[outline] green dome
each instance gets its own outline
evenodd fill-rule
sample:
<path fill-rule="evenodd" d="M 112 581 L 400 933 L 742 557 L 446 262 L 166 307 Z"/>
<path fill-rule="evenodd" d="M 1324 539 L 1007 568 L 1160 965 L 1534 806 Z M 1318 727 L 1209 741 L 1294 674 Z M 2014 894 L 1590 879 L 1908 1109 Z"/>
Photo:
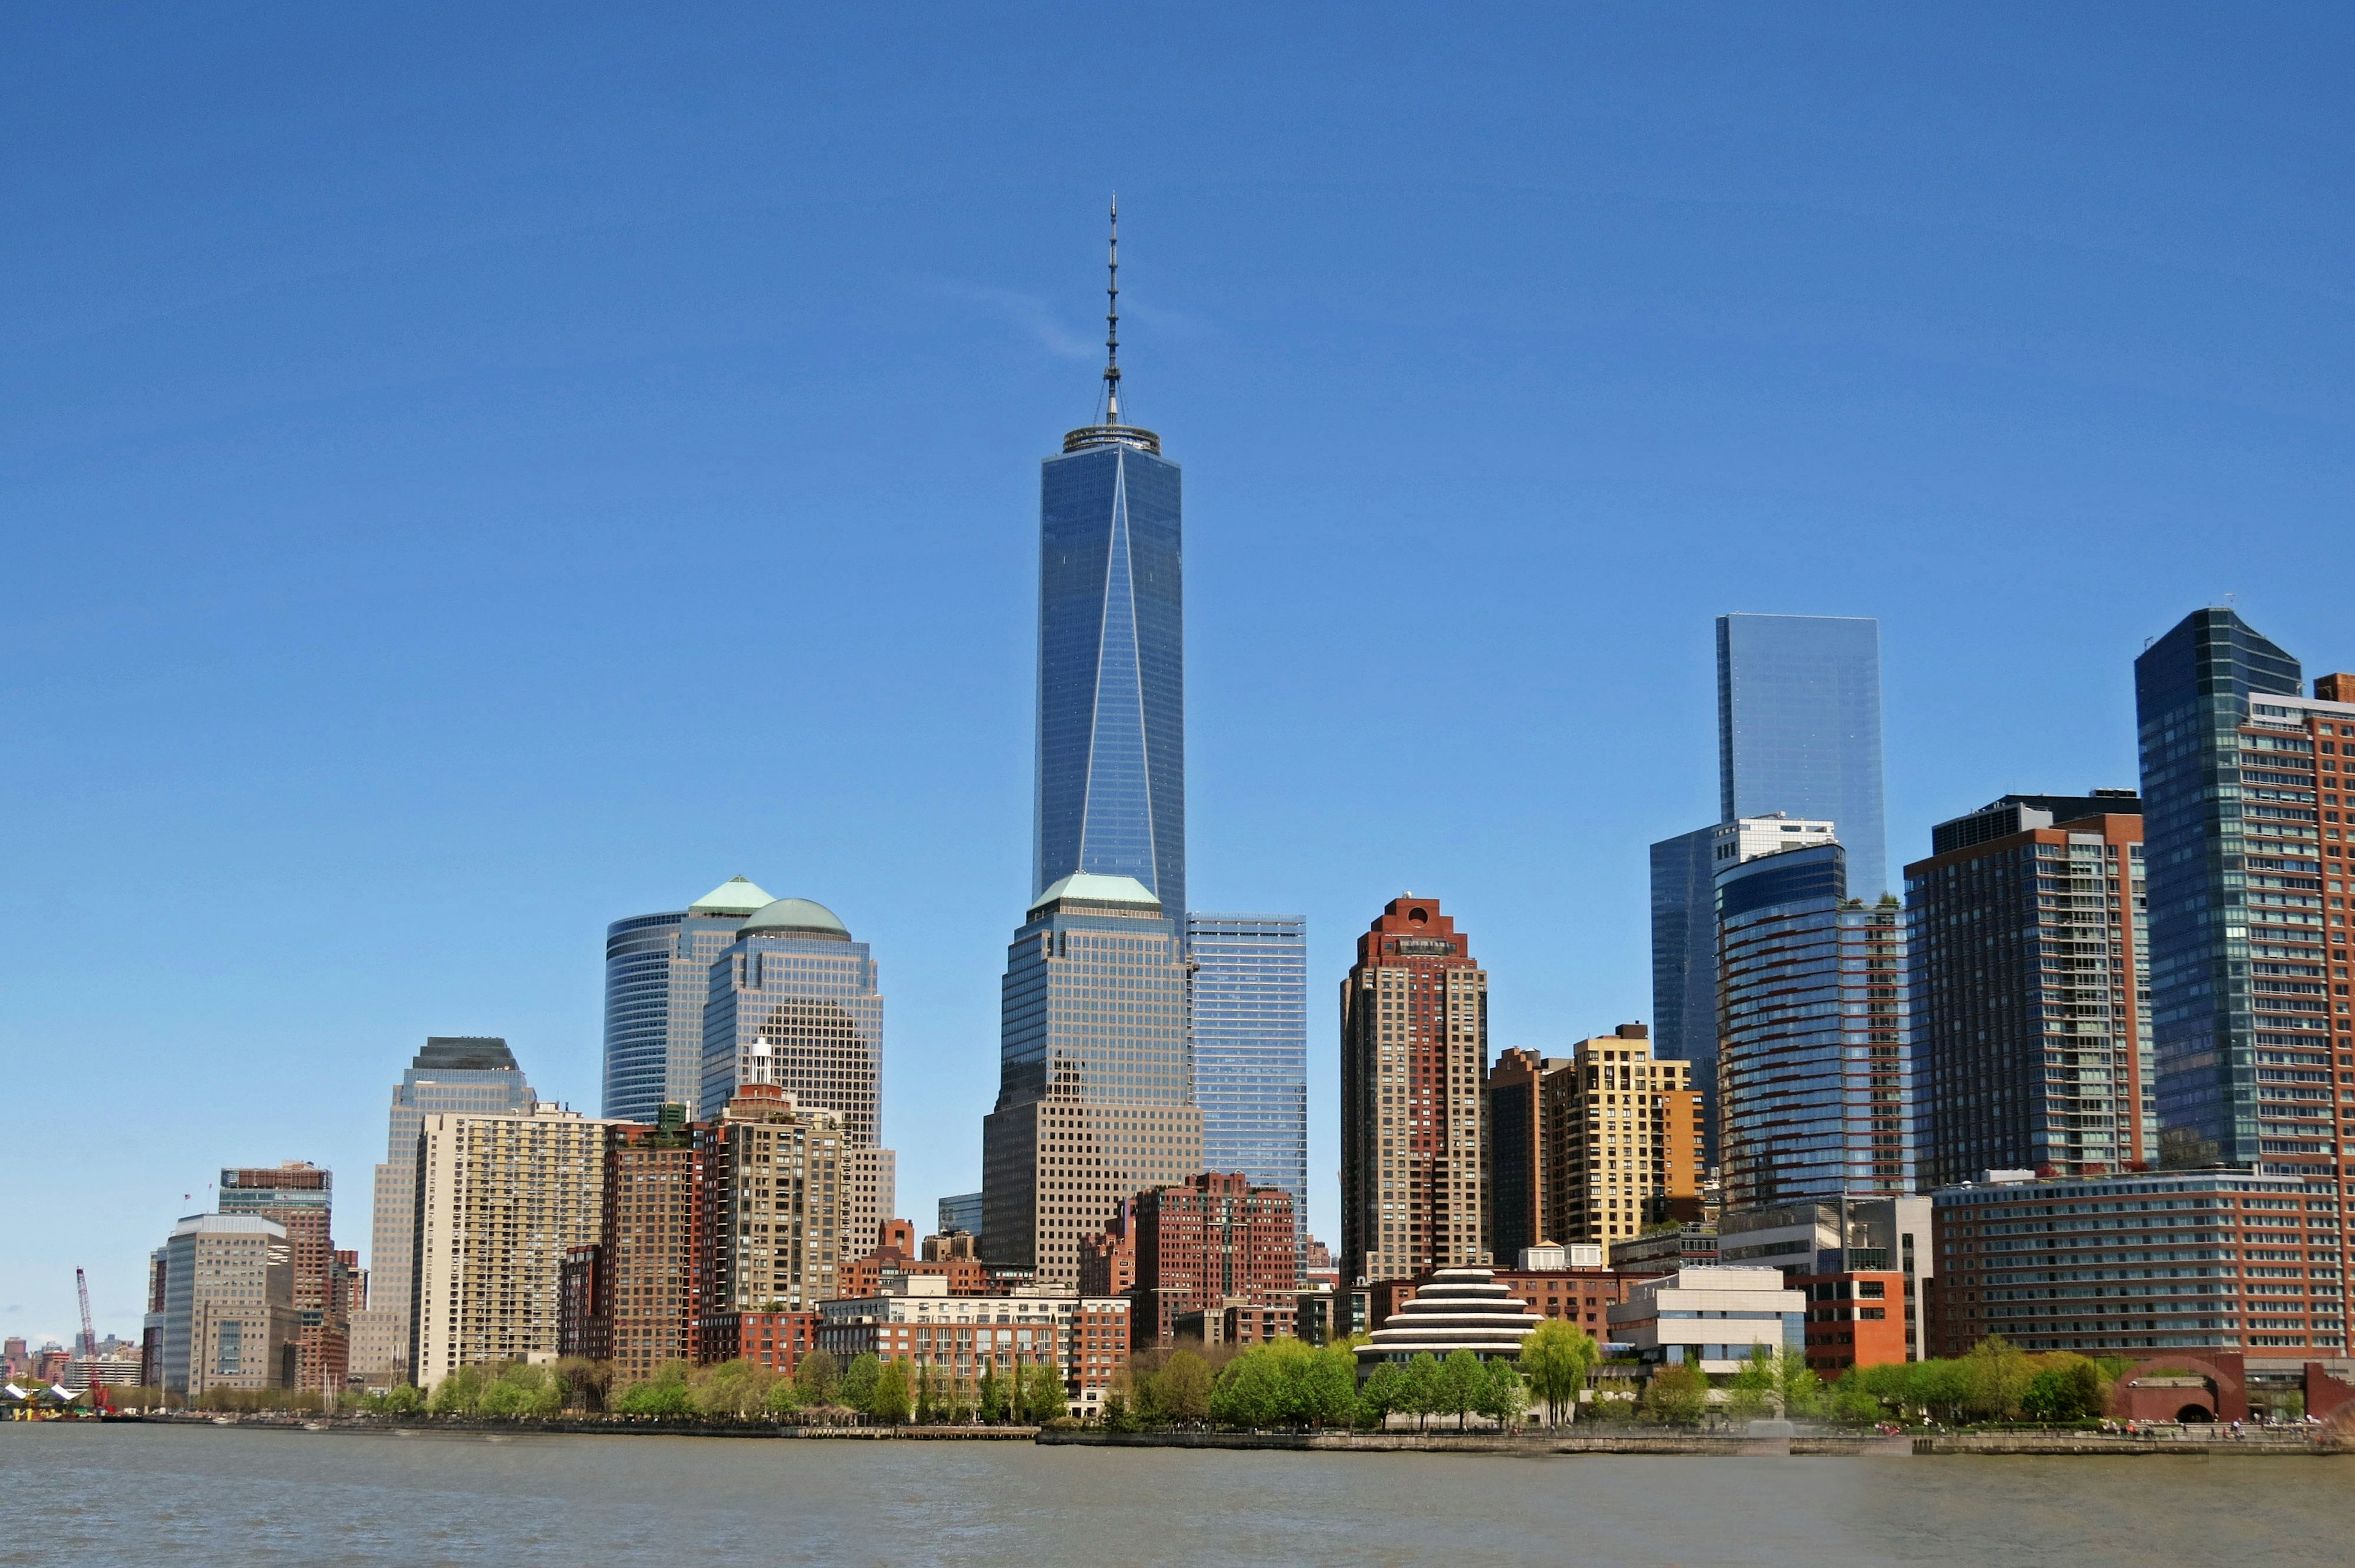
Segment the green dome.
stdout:
<path fill-rule="evenodd" d="M 772 896 L 744 877 L 738 875 L 689 905 L 689 913 L 702 915 L 751 915 L 773 901 Z"/>
<path fill-rule="evenodd" d="M 740 936 L 765 933 L 846 941 L 851 940 L 846 925 L 828 909 L 814 901 L 795 897 L 769 901 L 748 920 L 739 932 Z"/>
<path fill-rule="evenodd" d="M 1035 900 L 1028 908 L 1032 912 L 1061 900 L 1103 903 L 1159 906 L 1161 901 L 1150 891 L 1134 878 L 1078 872 L 1058 880 Z"/>

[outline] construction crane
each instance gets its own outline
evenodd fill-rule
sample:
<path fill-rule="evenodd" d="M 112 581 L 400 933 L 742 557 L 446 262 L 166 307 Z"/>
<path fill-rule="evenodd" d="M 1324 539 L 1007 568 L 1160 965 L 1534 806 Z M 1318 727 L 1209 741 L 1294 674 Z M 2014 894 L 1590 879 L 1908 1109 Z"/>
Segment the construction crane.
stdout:
<path fill-rule="evenodd" d="M 97 1365 L 98 1347 L 90 1305 L 85 1271 L 77 1266 L 76 1275 L 81 1328 L 82 1354 L 84 1358 L 88 1391 L 94 1409 L 111 1412 L 113 1408 L 111 1399 L 101 1381 Z"/>

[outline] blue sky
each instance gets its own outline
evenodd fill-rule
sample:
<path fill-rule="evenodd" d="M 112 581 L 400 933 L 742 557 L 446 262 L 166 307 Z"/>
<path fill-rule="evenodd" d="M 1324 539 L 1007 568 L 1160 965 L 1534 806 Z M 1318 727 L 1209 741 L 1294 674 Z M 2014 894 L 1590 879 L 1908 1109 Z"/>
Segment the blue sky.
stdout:
<path fill-rule="evenodd" d="M 732 873 L 833 906 L 877 953 L 888 997 L 886 1120 L 908 1215 L 976 1182 L 980 1117 L 995 1091 L 997 972 L 1027 891 L 1037 464 L 1093 406 L 1103 198 L 1121 193 L 1128 396 L 1187 471 L 1191 885 L 1200 907 L 1298 911 L 1311 919 L 1314 1225 L 1335 1232 L 1334 993 L 1355 933 L 1401 888 L 1442 898 L 1492 972 L 1493 1045 L 1553 1046 L 1649 1013 L 1644 847 L 1714 816 L 1710 617 L 1729 610 L 1879 615 L 1883 630 L 1892 863 L 1924 854 L 1929 823 L 2000 795 L 2134 783 L 2130 658 L 2187 610 L 2226 597 L 2314 671 L 2355 666 L 2342 573 L 2355 467 L 2346 13 L 2332 7 L 1030 7 L 87 6 L 11 16 L 0 68 L 10 222 L 0 232 L 0 503 L 5 521 L 0 1061 L 14 1090 L 0 1330 L 65 1335 L 75 1265 L 89 1268 L 101 1329 L 135 1333 L 144 1257 L 223 1164 L 314 1158 L 337 1171 L 341 1240 L 361 1245 L 389 1089 L 426 1033 L 504 1034 L 543 1093 L 596 1109 L 603 923 L 690 899 Z"/>

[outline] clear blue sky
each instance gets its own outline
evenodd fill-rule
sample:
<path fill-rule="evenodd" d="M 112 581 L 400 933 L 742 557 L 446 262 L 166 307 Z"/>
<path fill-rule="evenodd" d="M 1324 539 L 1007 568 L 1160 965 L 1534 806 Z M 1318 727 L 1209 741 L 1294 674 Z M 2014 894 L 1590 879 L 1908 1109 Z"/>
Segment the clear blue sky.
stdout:
<path fill-rule="evenodd" d="M 101 1330 L 136 1332 L 144 1255 L 225 1164 L 310 1157 L 337 1172 L 341 1240 L 362 1245 L 389 1087 L 428 1032 L 506 1035 L 542 1093 L 596 1110 L 604 923 L 686 901 L 733 873 L 832 905 L 879 956 L 888 999 L 886 1123 L 909 1215 L 977 1182 L 978 1125 L 996 1087 L 998 968 L 1028 891 L 1037 463 L 1093 405 L 1103 197 L 1122 196 L 1127 389 L 1188 474 L 1191 883 L 1199 907 L 1298 911 L 1311 919 L 1315 1227 L 1335 1230 L 1335 991 L 1354 933 L 1401 888 L 1442 897 L 1493 973 L 1494 1045 L 1553 1046 L 1649 1012 L 1644 847 L 1714 816 L 1710 616 L 1728 610 L 1877 615 L 1883 624 L 1892 858 L 1923 854 L 1930 822 L 2006 792 L 2133 784 L 2130 658 L 2186 611 L 2226 595 L 2313 670 L 2355 666 L 2346 568 L 2355 414 L 2347 15 L 2340 7 L 1192 7 L 84 6 L 14 13 L 0 54 L 8 222 L 0 226 L 0 490 L 6 518 L 0 1035 L 14 1119 L 0 1149 L 0 1329 L 65 1336 L 76 1264 L 90 1268 Z"/>

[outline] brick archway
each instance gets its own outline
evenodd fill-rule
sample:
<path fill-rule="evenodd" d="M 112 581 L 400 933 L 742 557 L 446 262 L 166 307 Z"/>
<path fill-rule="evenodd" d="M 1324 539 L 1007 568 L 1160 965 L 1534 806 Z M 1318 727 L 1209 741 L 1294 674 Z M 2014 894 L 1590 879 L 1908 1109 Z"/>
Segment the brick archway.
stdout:
<path fill-rule="evenodd" d="M 2237 1353 L 2159 1354 L 2136 1361 L 2113 1388 L 2112 1413 L 2125 1420 L 2165 1422 L 2179 1421 L 2193 1408 L 2206 1411 L 2207 1418 L 2223 1423 L 2248 1418 L 2243 1356 Z"/>

